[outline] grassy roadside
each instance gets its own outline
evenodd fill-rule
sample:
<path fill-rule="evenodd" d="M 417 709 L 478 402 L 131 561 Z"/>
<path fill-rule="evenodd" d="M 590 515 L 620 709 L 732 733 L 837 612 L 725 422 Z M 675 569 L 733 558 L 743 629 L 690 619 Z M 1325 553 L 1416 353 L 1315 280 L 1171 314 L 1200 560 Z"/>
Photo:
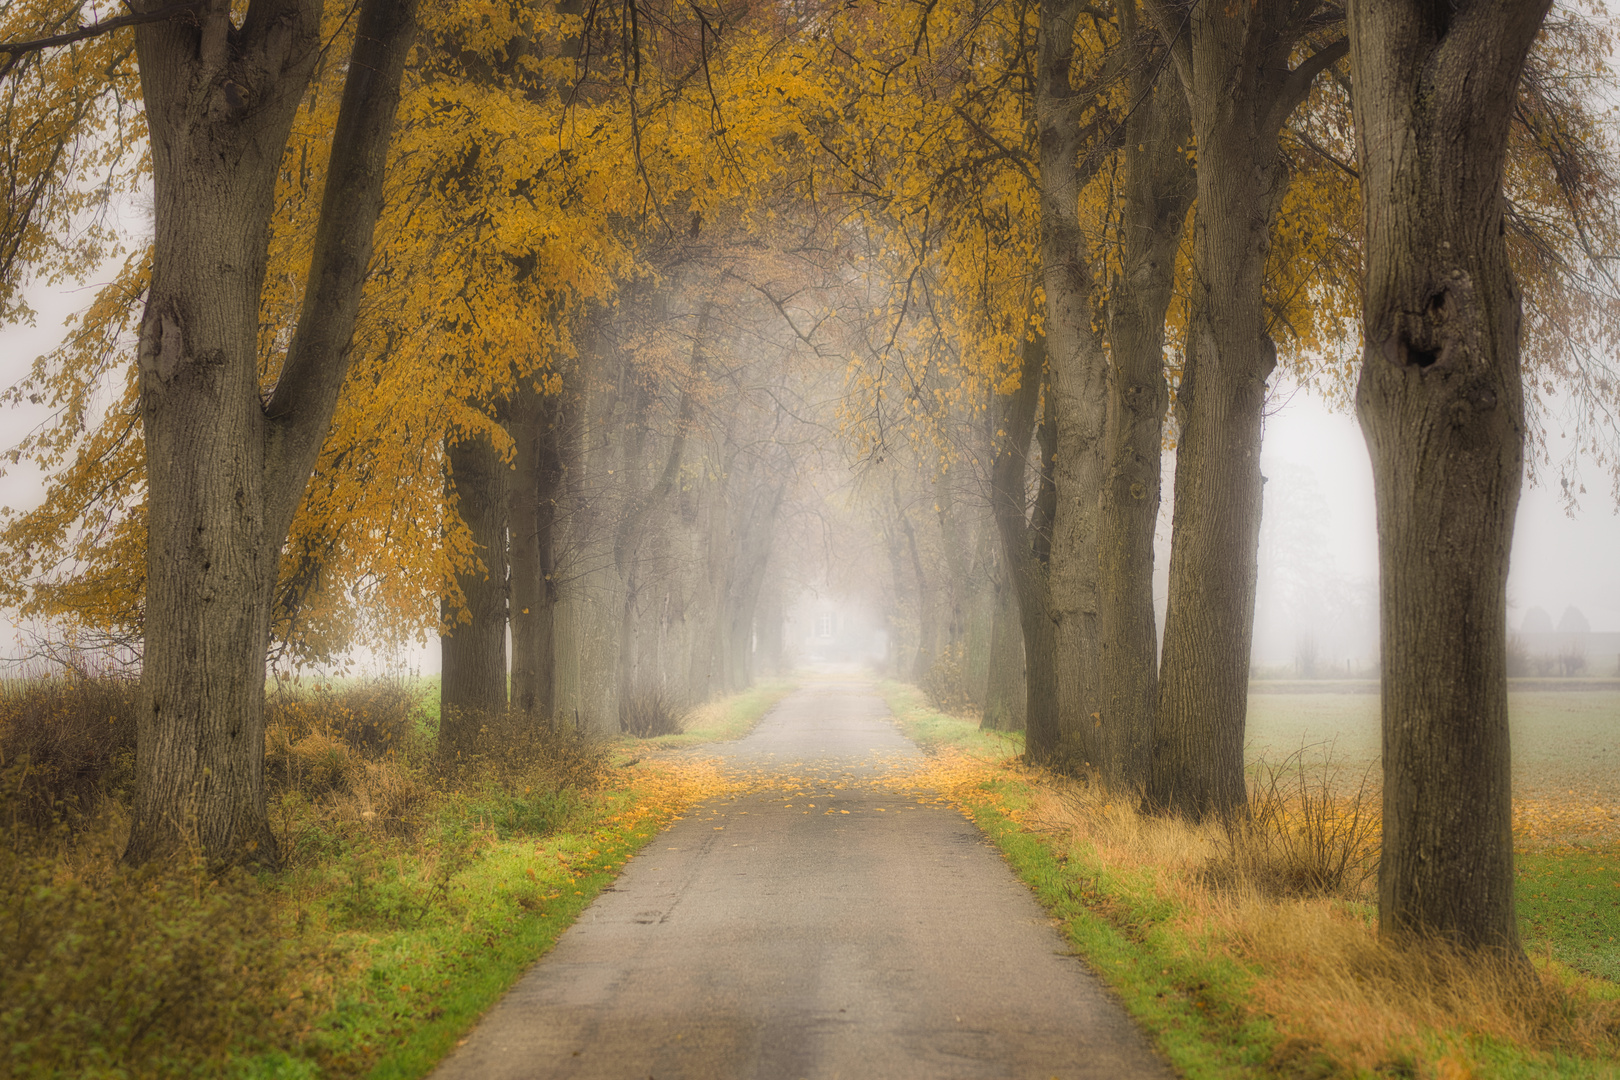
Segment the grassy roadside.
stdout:
<path fill-rule="evenodd" d="M 115 755 L 99 765 L 102 778 L 70 806 L 58 797 L 37 823 L 28 818 L 44 805 L 18 796 L 42 780 L 41 754 L 0 754 L 0 823 L 10 824 L 0 843 L 0 1077 L 100 1076 L 278 1078 L 423 1076 L 610 882 L 628 858 L 717 781 L 700 768 L 644 755 L 662 740 L 597 740 L 505 729 L 493 718 L 487 755 L 451 777 L 435 772 L 430 761 L 433 717 L 421 689 L 355 684 L 277 702 L 268 749 L 272 815 L 286 865 L 279 873 L 218 872 L 195 862 L 131 872 L 116 865 L 128 819 L 119 787 L 128 765 Z M 0 701 L 0 745 L 21 746 L 34 726 L 56 739 L 82 728 L 87 746 L 126 723 L 120 688 L 48 687 L 45 702 Z M 704 707 L 686 742 L 743 735 L 790 687 L 774 683 Z"/>
<path fill-rule="evenodd" d="M 1015 870 L 1059 922 L 1076 951 L 1100 974 L 1180 1073 L 1190 1078 L 1276 1077 L 1321 1080 L 1331 1077 L 1518 1078 L 1620 1076 L 1620 987 L 1610 980 L 1606 937 L 1615 932 L 1616 852 L 1541 850 L 1521 853 L 1521 917 L 1542 985 L 1532 991 L 1479 972 L 1442 951 L 1403 955 L 1383 947 L 1375 935 L 1368 879 L 1352 880 L 1324 895 L 1278 892 L 1234 869 L 1234 840 L 1215 827 L 1196 828 L 1142 816 L 1098 791 L 1017 763 L 1017 745 L 980 733 L 974 723 L 938 714 L 913 687 L 885 682 L 880 687 L 902 730 L 931 750 L 935 766 L 913 782 L 943 789 L 998 844 Z"/>
<path fill-rule="evenodd" d="M 694 708 L 686 718 L 680 734 L 658 736 L 640 741 L 640 745 L 653 749 L 681 749 L 705 743 L 739 739 L 749 734 L 766 712 L 796 688 L 799 683 L 790 679 L 772 679 L 763 681 L 737 694 Z"/>
<path fill-rule="evenodd" d="M 531 849 L 529 837 L 503 842 L 485 858 L 481 873 L 468 873 L 462 887 L 471 895 L 482 896 L 492 910 L 481 922 L 512 927 L 504 940 L 470 920 L 379 950 L 368 979 L 385 983 L 397 973 L 432 988 L 435 958 L 450 957 L 449 990 L 417 1004 L 415 1025 L 367 1074 L 375 1080 L 404 1080 L 425 1075 L 561 934 L 614 878 L 619 868 L 686 806 L 704 794 L 701 780 L 639 763 L 640 750 L 678 748 L 745 737 L 772 707 L 795 688 L 790 680 L 773 680 L 694 709 L 681 734 L 640 740 L 624 737 L 615 742 L 618 758 L 629 758 L 599 794 L 596 810 L 568 831 L 555 833 Z"/>

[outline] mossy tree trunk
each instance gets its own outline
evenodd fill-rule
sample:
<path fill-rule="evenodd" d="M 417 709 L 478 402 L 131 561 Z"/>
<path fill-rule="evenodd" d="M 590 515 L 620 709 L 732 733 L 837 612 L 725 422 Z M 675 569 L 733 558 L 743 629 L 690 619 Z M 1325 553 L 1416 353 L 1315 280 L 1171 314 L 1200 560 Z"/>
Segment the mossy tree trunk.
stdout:
<path fill-rule="evenodd" d="M 1019 386 L 1012 394 L 998 397 L 996 404 L 1002 436 L 996 443 L 992 467 L 992 507 L 1016 603 L 1023 644 L 1026 747 L 1032 742 L 1044 749 L 1027 753 L 1034 761 L 1051 752 L 1058 742 L 1058 714 L 1052 624 L 1047 605 L 1047 568 L 1051 553 L 1050 538 L 1056 498 L 1052 461 L 1056 440 L 1049 394 L 1044 394 L 1045 340 L 1035 334 L 1023 345 Z M 1037 486 L 1033 506 L 1028 495 L 1032 442 L 1038 443 L 1041 452 L 1036 462 Z"/>
<path fill-rule="evenodd" d="M 565 393 L 546 394 L 524 379 L 515 393 L 511 407 L 514 462 L 508 476 L 510 566 L 511 700 L 514 707 L 550 722 L 554 712 L 555 654 L 555 614 L 558 600 L 557 535 L 558 507 L 563 494 L 565 409 L 569 398 Z"/>
<path fill-rule="evenodd" d="M 1103 482 L 1103 431 L 1107 413 L 1106 358 L 1095 315 L 1096 284 L 1079 209 L 1079 192 L 1104 155 L 1093 153 L 1081 163 L 1092 142 L 1080 122 L 1081 111 L 1093 102 L 1094 89 L 1073 86 L 1076 21 L 1085 6 L 1077 0 L 1042 0 L 1035 99 L 1039 154 L 1042 280 L 1046 301 L 1045 334 L 1050 395 L 1056 424 L 1055 498 L 1046 586 L 1048 615 L 1051 619 L 1058 712 L 1054 729 L 1030 722 L 1026 751 L 1036 760 L 1049 759 L 1066 738 L 1070 751 L 1088 762 L 1096 758 L 1098 697 L 1098 512 Z"/>
<path fill-rule="evenodd" d="M 508 697 L 506 642 L 508 602 L 506 524 L 509 469 L 485 433 L 445 445 L 453 507 L 468 530 L 477 564 L 454 579 L 462 603 L 446 597 L 440 635 L 441 659 L 439 757 L 448 764 L 473 752 L 480 727 L 491 714 L 506 708 Z"/>

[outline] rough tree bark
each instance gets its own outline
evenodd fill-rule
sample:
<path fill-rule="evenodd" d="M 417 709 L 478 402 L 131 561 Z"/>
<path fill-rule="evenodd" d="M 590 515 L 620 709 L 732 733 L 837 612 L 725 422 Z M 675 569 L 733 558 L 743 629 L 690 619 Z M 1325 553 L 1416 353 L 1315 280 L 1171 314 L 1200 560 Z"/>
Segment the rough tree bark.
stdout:
<path fill-rule="evenodd" d="M 1106 304 L 1110 350 L 1105 451 L 1107 473 L 1102 492 L 1099 531 L 1099 687 L 1101 722 L 1097 764 L 1105 783 L 1116 788 L 1145 788 L 1158 690 L 1158 645 L 1153 594 L 1154 542 L 1160 503 L 1163 426 L 1168 400 L 1163 351 L 1165 317 L 1173 291 L 1176 255 L 1197 182 L 1189 155 L 1191 136 L 1185 96 L 1169 79 L 1160 81 L 1157 51 L 1143 40 L 1134 0 L 1119 3 L 1122 47 L 1133 50 L 1129 99 L 1137 104 L 1126 121 L 1124 144 L 1124 195 L 1120 225 L 1120 274 L 1109 286 Z"/>
<path fill-rule="evenodd" d="M 457 615 L 446 602 L 441 632 L 441 688 L 438 754 L 445 764 L 474 752 L 480 726 L 492 714 L 507 706 L 506 628 L 507 624 L 507 467 L 486 434 L 446 445 L 446 456 L 456 510 L 469 531 L 480 565 L 456 577 L 456 584 L 465 599 L 465 611 Z"/>
<path fill-rule="evenodd" d="M 1055 504 L 1047 587 L 1048 616 L 1053 620 L 1058 726 L 1050 733 L 1032 724 L 1027 733 L 1027 752 L 1036 760 L 1051 758 L 1060 740 L 1069 739 L 1071 752 L 1090 762 L 1096 758 L 1098 697 L 1097 666 L 1098 509 L 1103 481 L 1102 437 L 1106 414 L 1106 359 L 1094 316 L 1095 282 L 1079 211 L 1079 194 L 1102 155 L 1091 155 L 1083 167 L 1081 154 L 1090 145 L 1096 124 L 1081 128 L 1080 113 L 1089 103 L 1099 115 L 1092 92 L 1072 86 L 1076 21 L 1084 5 L 1078 0 L 1042 0 L 1036 96 L 1040 176 L 1042 278 L 1046 299 L 1045 332 L 1050 385 L 1056 415 Z"/>
<path fill-rule="evenodd" d="M 712 318 L 713 304 L 705 300 L 701 308 L 691 350 L 690 373 L 682 393 L 668 452 L 655 481 L 644 491 L 628 486 L 622 515 L 614 533 L 614 565 L 625 590 L 619 625 L 618 698 L 621 730 L 633 694 L 646 689 L 638 684 L 636 637 L 639 622 L 640 554 L 654 522 L 676 490 L 695 409 L 694 391 L 705 369 L 707 340 Z M 644 424 L 638 426 L 623 465 L 626 485 L 632 485 L 643 468 L 643 447 L 646 434 Z M 638 415 L 645 416 L 645 407 L 636 409 Z"/>
<path fill-rule="evenodd" d="M 194 842 L 210 860 L 278 863 L 263 790 L 265 660 L 281 549 L 330 423 L 347 366 L 346 352 L 369 259 L 404 62 L 415 35 L 415 1 L 364 0 L 340 109 L 304 305 L 279 379 L 265 402 L 258 378 L 258 318 L 275 184 L 292 122 L 322 46 L 317 0 L 253 0 L 237 27 L 229 0 L 208 0 L 185 17 L 142 25 L 134 30 L 153 165 L 154 244 L 150 286 L 138 344 L 138 378 L 147 460 L 148 535 L 145 640 L 133 815 L 124 859 L 139 864 Z"/>
<path fill-rule="evenodd" d="M 1018 598 L 1014 584 L 1003 559 L 994 584 L 994 609 L 988 650 L 989 658 L 981 727 L 988 730 L 1021 731 L 1025 730 L 1025 701 L 1026 687 L 1023 640 L 1019 621 Z"/>
<path fill-rule="evenodd" d="M 1516 91 L 1525 59 L 1549 6 L 1548 0 L 1483 0 L 1444 4 L 1414 0 L 1353 0 L 1349 12 L 1356 126 L 1365 213 L 1364 357 L 1356 404 L 1373 462 L 1380 551 L 1384 837 L 1379 872 L 1380 929 L 1394 938 L 1437 936 L 1523 961 L 1515 918 L 1506 668 L 1506 577 L 1523 466 L 1524 420 L 1519 354 L 1521 305 L 1504 242 L 1503 174 Z"/>
<path fill-rule="evenodd" d="M 511 410 L 514 461 L 508 477 L 510 568 L 511 700 L 514 707 L 549 722 L 554 715 L 555 649 L 555 615 L 558 598 L 556 546 L 558 507 L 564 487 L 564 412 L 569 398 L 563 393 L 546 394 L 526 382 L 515 392 Z"/>
<path fill-rule="evenodd" d="M 1044 339 L 1037 335 L 1024 342 L 1019 389 L 997 402 L 1003 436 L 996 444 L 992 467 L 992 508 L 1017 603 L 1024 650 L 1026 743 L 1044 747 L 1044 751 L 1025 751 L 1033 761 L 1050 752 L 1058 743 L 1058 711 L 1053 642 L 1053 624 L 1047 609 L 1047 568 L 1051 553 L 1050 538 L 1056 498 L 1052 461 L 1056 440 L 1050 393 L 1042 395 L 1046 357 Z M 1038 425 L 1041 453 L 1037 494 L 1032 508 L 1027 492 L 1029 456 Z M 1037 426 L 1036 417 L 1044 396 L 1046 403 L 1045 416 Z"/>
<path fill-rule="evenodd" d="M 1313 23 L 1317 0 L 1258 0 L 1243 4 L 1166 5 L 1155 15 L 1187 96 L 1197 154 L 1193 315 L 1177 402 L 1179 426 L 1168 605 L 1148 793 L 1149 804 L 1193 818 L 1240 813 L 1247 807 L 1243 755 L 1263 481 L 1259 460 L 1266 382 L 1276 363 L 1276 347 L 1268 331 L 1263 288 L 1271 227 L 1289 178 L 1278 145 L 1282 127 L 1320 72 L 1345 54 L 1342 38 L 1290 68 L 1290 56 Z"/>

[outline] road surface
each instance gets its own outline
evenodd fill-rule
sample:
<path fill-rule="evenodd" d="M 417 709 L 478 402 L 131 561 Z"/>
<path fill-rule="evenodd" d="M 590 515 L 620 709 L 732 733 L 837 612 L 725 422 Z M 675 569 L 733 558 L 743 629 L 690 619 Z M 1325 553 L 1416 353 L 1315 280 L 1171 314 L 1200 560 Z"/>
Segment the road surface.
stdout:
<path fill-rule="evenodd" d="M 537 1080 L 597 1078 L 671 1080 L 943 1080 L 947 1078 L 1169 1078 L 1172 1074 L 1065 942 L 992 844 L 956 811 L 875 781 L 919 752 L 897 732 L 882 701 L 860 682 L 813 683 L 780 703 L 747 739 L 704 749 L 754 781 L 747 794 L 708 802 L 655 838 L 434 1073 L 435 1080 Z"/>

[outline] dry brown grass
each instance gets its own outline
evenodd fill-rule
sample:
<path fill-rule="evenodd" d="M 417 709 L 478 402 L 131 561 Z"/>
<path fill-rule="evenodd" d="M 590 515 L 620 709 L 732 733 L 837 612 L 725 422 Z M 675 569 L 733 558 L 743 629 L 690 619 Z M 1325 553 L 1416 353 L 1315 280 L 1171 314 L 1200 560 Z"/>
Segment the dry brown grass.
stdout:
<path fill-rule="evenodd" d="M 1198 824 L 1139 812 L 1135 804 L 1078 781 L 1039 777 L 1024 823 L 1071 847 L 1086 846 L 1110 871 L 1153 870 L 1157 893 L 1175 903 L 1184 936 L 1259 972 L 1250 1005 L 1273 1019 L 1283 1043 L 1277 1067 L 1284 1074 L 1331 1076 L 1389 1072 L 1450 1077 L 1479 1075 L 1473 1040 L 1481 1036 L 1537 1053 L 1560 1052 L 1607 1059 L 1620 1053 L 1620 1001 L 1614 987 L 1540 957 L 1534 977 L 1437 944 L 1399 948 L 1377 935 L 1372 908 L 1378 832 L 1378 792 L 1368 777 L 1337 775 L 1330 762 L 1296 757 L 1279 766 L 1258 769 L 1248 821 Z"/>

